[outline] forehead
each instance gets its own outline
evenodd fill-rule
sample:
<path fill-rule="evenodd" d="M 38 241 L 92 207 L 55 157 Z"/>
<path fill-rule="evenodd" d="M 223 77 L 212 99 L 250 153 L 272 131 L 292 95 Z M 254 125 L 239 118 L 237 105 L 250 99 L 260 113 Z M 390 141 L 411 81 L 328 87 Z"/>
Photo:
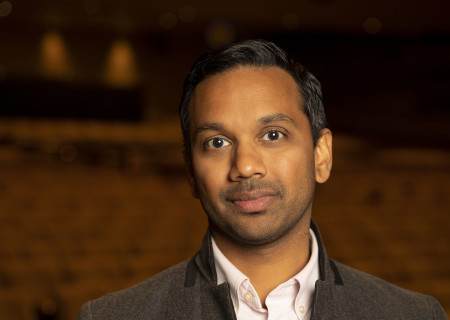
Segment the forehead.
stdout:
<path fill-rule="evenodd" d="M 303 114 L 301 104 L 301 98 L 299 89 L 297 84 L 290 74 L 278 67 L 268 67 L 264 68 L 250 67 L 245 66 L 236 68 L 207 78 L 198 84 L 195 90 L 190 103 L 190 115 L 191 123 L 193 124 L 215 118 L 216 121 L 222 118 L 230 118 L 230 112 L 235 118 L 240 116 L 253 117 L 264 116 L 265 113 L 299 113 Z"/>

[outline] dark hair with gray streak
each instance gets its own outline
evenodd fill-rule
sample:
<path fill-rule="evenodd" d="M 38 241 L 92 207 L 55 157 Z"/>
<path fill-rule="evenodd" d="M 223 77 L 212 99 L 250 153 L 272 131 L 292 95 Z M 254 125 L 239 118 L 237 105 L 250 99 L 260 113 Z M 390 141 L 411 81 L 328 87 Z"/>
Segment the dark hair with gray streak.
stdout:
<path fill-rule="evenodd" d="M 297 83 L 302 99 L 302 106 L 300 106 L 309 119 L 314 145 L 315 146 L 322 133 L 322 131 L 326 126 L 326 118 L 322 101 L 322 96 L 321 87 L 319 81 L 299 63 L 292 60 L 287 53 L 276 45 L 266 40 L 248 40 L 242 42 L 232 43 L 201 56 L 193 65 L 184 83 L 182 99 L 179 107 L 179 111 L 182 131 L 184 142 L 183 151 L 190 163 L 191 159 L 189 105 L 192 96 L 197 85 L 208 77 L 214 75 L 222 73 L 241 66 L 263 67 L 278 67 L 289 73 Z"/>

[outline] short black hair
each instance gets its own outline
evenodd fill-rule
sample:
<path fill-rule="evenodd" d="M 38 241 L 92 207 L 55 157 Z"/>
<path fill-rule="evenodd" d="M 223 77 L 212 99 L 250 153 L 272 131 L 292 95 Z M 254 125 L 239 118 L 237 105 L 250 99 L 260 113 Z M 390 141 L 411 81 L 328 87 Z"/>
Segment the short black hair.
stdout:
<path fill-rule="evenodd" d="M 321 137 L 322 131 L 327 125 L 322 99 L 321 85 L 317 79 L 299 63 L 290 58 L 288 54 L 282 49 L 273 43 L 265 40 L 249 40 L 240 42 L 228 44 L 209 53 L 202 55 L 192 66 L 189 73 L 186 78 L 184 84 L 182 97 L 179 109 L 180 120 L 183 137 L 183 151 L 188 161 L 191 162 L 190 128 L 189 107 L 192 96 L 197 85 L 208 77 L 228 71 L 241 66 L 248 66 L 264 68 L 267 67 L 278 67 L 289 73 L 297 83 L 300 92 L 302 105 L 300 106 L 308 118 L 310 124 L 314 146 L 316 145 L 319 138 Z"/>

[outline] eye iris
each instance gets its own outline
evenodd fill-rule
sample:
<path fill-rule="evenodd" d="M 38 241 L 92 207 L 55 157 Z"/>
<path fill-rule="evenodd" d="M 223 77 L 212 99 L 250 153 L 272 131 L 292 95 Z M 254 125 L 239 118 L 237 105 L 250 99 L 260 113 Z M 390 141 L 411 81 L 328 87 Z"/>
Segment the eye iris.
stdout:
<path fill-rule="evenodd" d="M 279 139 L 279 133 L 276 131 L 270 131 L 268 134 L 268 136 L 269 140 L 273 140 L 271 141 Z"/>
<path fill-rule="evenodd" d="M 221 148 L 223 145 L 224 144 L 223 140 L 224 139 L 216 138 L 212 140 L 212 144 L 214 148 Z"/>

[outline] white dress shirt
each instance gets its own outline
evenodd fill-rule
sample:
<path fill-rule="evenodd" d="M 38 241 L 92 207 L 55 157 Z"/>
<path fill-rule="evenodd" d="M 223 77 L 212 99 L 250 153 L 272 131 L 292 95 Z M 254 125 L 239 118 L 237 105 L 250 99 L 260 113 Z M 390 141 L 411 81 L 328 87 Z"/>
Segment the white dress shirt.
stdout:
<path fill-rule="evenodd" d="M 238 320 L 274 320 L 278 319 L 287 320 L 310 320 L 312 299 L 315 288 L 315 283 L 319 278 L 318 249 L 317 241 L 313 231 L 310 228 L 310 258 L 307 264 L 299 273 L 270 292 L 265 301 L 266 308 L 263 308 L 256 291 L 250 282 L 248 277 L 241 272 L 225 257 L 216 244 L 212 237 L 212 241 L 218 284 L 225 282 L 229 282 L 231 296 Z"/>

